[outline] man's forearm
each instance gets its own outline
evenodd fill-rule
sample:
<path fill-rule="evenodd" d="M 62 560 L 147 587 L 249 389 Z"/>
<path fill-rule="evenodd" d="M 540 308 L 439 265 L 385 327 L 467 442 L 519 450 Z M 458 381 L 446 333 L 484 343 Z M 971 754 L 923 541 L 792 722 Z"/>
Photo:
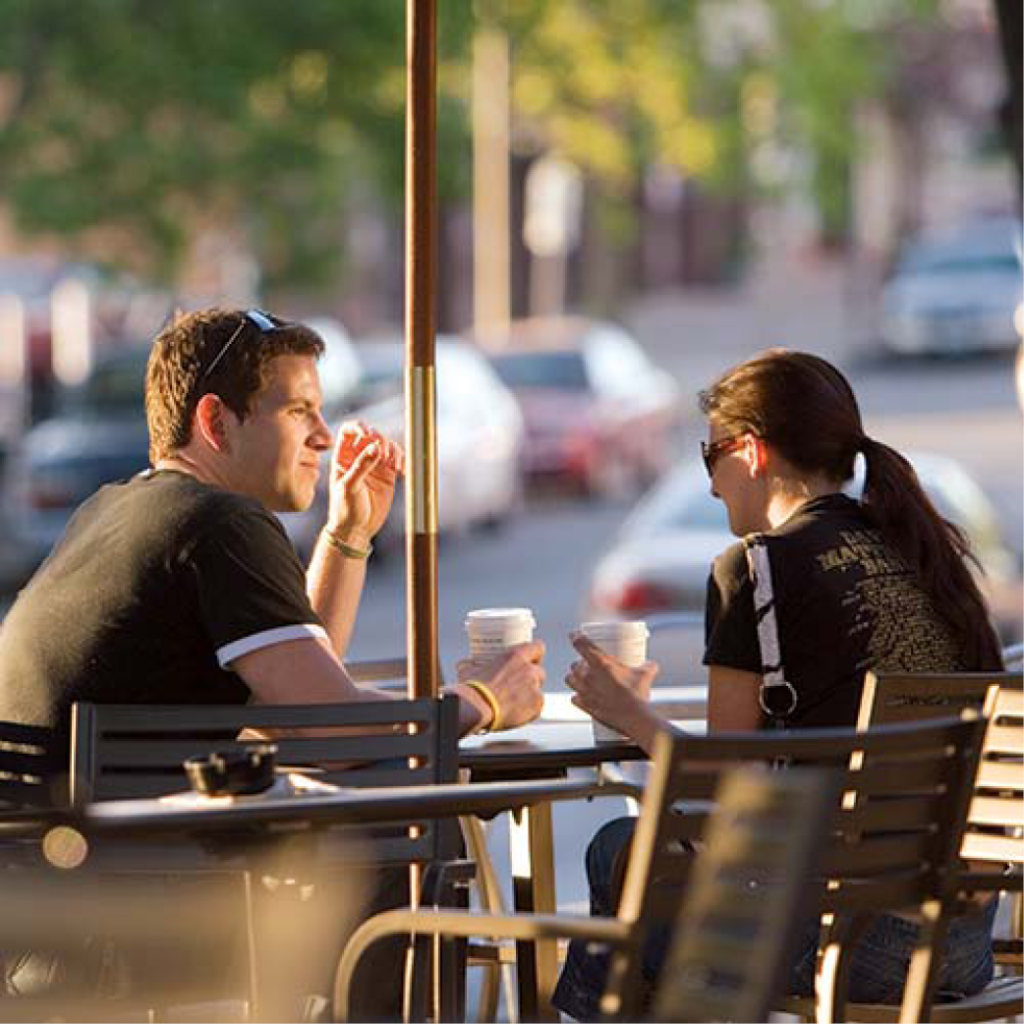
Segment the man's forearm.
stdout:
<path fill-rule="evenodd" d="M 366 560 L 347 556 L 328 541 L 322 531 L 316 543 L 307 575 L 307 592 L 311 603 L 327 630 L 338 658 L 343 660 L 352 635 L 366 574 Z"/>

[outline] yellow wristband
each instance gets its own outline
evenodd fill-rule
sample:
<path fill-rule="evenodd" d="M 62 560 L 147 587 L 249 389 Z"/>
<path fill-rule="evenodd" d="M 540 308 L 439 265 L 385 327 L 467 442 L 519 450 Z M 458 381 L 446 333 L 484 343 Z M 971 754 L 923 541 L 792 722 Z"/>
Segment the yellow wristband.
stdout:
<path fill-rule="evenodd" d="M 486 732 L 496 732 L 501 730 L 502 724 L 502 714 L 500 705 L 498 700 L 488 686 L 482 681 L 465 681 L 465 685 L 471 687 L 485 699 L 492 712 L 492 722 L 481 731 Z"/>
<path fill-rule="evenodd" d="M 329 530 L 325 529 L 322 531 L 329 545 L 333 547 L 346 557 L 354 559 L 363 560 L 367 559 L 373 550 L 371 544 L 365 550 L 357 548 L 342 541 L 338 538 Z"/>

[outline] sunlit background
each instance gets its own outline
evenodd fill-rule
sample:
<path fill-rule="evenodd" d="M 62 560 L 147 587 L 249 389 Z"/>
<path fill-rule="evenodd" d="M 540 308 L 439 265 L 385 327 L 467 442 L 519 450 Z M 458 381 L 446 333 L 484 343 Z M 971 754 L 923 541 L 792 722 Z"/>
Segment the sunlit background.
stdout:
<path fill-rule="evenodd" d="M 475 0 L 440 0 L 438 89 L 440 394 L 441 634 L 446 666 L 462 652 L 464 611 L 483 604 L 529 603 L 554 651 L 550 685 L 558 687 L 569 654 L 563 636 L 584 615 L 700 614 L 707 562 L 730 538 L 690 464 L 701 431 L 693 396 L 720 369 L 771 343 L 811 349 L 837 361 L 853 376 L 871 431 L 919 456 L 939 504 L 974 535 L 1004 639 L 1020 637 L 1021 433 L 1011 365 L 1021 337 L 1019 102 L 1008 82 L 997 5 L 989 0 Z M 259 306 L 313 321 L 329 343 L 323 373 L 328 410 L 336 420 L 355 411 L 395 434 L 401 433 L 402 228 L 405 28 L 402 0 L 179 0 L 171 5 L 115 0 L 9 0 L 0 7 L 0 443 L 3 455 L 0 584 L 11 595 L 55 543 L 74 507 L 98 486 L 147 464 L 140 388 L 147 344 L 173 311 L 206 305 Z M 380 546 L 352 651 L 365 657 L 393 654 L 403 646 L 400 508 Z M 324 497 L 309 515 L 288 518 L 287 528 L 305 555 Z M 696 626 L 674 672 L 698 672 Z"/>

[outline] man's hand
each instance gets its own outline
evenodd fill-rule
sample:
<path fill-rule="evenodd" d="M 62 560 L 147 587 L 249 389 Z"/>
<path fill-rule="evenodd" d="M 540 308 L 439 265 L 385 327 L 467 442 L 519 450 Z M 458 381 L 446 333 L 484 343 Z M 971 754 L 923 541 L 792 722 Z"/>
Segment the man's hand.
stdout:
<path fill-rule="evenodd" d="M 648 701 L 651 685 L 659 670 L 657 663 L 649 661 L 636 668 L 630 667 L 610 656 L 582 634 L 574 634 L 570 639 L 582 659 L 574 662 L 565 678 L 566 684 L 576 692 L 571 702 L 607 725 L 637 740 L 638 724 L 649 717 Z"/>
<path fill-rule="evenodd" d="M 545 649 L 543 642 L 535 641 L 517 645 L 498 657 L 485 659 L 464 659 L 457 664 L 457 675 L 460 683 L 472 680 L 485 683 L 497 700 L 501 709 L 501 728 L 510 728 L 528 723 L 538 716 L 544 704 L 543 685 L 546 673 L 542 665 Z M 486 728 L 491 724 L 491 713 L 482 698 L 470 687 L 459 686 L 460 696 L 470 699 L 482 714 L 481 725 Z"/>
<path fill-rule="evenodd" d="M 340 540 L 365 550 L 386 520 L 393 499 L 396 482 L 404 470 L 404 455 L 402 447 L 360 421 L 342 424 L 331 460 L 329 488 L 329 513 L 327 529 Z"/>

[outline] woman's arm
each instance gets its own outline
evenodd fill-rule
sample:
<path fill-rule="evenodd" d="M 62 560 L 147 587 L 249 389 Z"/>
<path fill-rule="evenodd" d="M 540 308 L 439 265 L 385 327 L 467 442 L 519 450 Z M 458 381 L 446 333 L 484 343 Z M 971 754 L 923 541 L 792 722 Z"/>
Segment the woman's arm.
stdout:
<path fill-rule="evenodd" d="M 709 733 L 755 731 L 760 727 L 762 715 L 758 699 L 762 678 L 760 674 L 724 666 L 709 665 L 707 721 Z"/>

